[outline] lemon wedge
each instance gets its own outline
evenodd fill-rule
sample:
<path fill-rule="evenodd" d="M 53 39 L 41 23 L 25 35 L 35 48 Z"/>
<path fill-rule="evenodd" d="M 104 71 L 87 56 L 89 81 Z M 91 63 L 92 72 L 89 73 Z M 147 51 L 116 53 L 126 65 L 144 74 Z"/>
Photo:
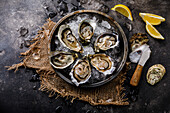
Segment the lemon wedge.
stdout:
<path fill-rule="evenodd" d="M 146 29 L 149 34 L 154 38 L 164 40 L 164 37 L 160 34 L 156 28 L 151 25 L 147 20 L 146 22 Z"/>
<path fill-rule="evenodd" d="M 155 25 L 159 25 L 160 23 L 165 21 L 165 18 L 162 17 L 158 15 L 147 13 L 139 13 L 139 16 L 146 22 L 147 20 L 150 24 Z"/>
<path fill-rule="evenodd" d="M 119 5 L 115 5 L 112 9 L 111 7 L 111 10 L 116 11 L 120 13 L 125 16 L 132 21 L 133 21 L 132 15 L 130 9 L 126 6 L 122 4 L 117 4 Z"/>

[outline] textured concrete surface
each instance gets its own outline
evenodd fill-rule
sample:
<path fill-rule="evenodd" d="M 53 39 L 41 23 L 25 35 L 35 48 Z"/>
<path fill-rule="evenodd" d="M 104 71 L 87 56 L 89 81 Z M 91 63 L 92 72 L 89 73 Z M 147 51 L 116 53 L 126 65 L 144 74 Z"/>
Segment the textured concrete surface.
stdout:
<path fill-rule="evenodd" d="M 170 0 L 127 0 L 123 2 L 120 0 L 111 0 L 95 1 L 91 0 L 91 4 L 87 7 L 83 8 L 90 1 L 84 0 L 64 0 L 0 0 L 0 68 L 0 113 L 56 113 L 81 113 L 79 112 L 86 113 L 120 113 L 124 112 L 129 113 L 170 113 L 170 100 L 169 96 L 170 92 L 170 78 L 169 74 L 170 66 L 170 31 L 169 33 L 170 27 Z M 150 40 L 149 44 L 151 47 L 152 52 L 151 57 L 144 68 L 139 86 L 138 87 L 139 90 L 137 94 L 137 98 L 134 102 L 130 100 L 131 104 L 128 106 L 92 106 L 88 103 L 76 100 L 72 103 L 64 98 L 59 98 L 55 100 L 54 98 L 49 98 L 48 94 L 38 91 L 39 82 L 31 82 L 29 81 L 34 73 L 33 70 L 30 70 L 22 68 L 17 72 L 15 73 L 12 71 L 8 71 L 3 67 L 10 65 L 20 62 L 19 53 L 24 51 L 28 49 L 27 47 L 29 44 L 28 40 L 35 36 L 37 31 L 45 22 L 47 18 L 51 17 L 54 21 L 58 21 L 64 15 L 75 10 L 82 9 L 93 9 L 96 8 L 107 13 L 115 19 L 121 25 L 125 32 L 128 39 L 135 33 L 141 32 L 142 33 L 147 33 L 145 29 L 145 24 L 139 16 L 138 13 L 141 12 L 145 12 L 157 14 L 165 17 L 166 21 L 157 26 L 155 26 L 166 39 L 162 41 L 154 39 L 147 34 Z M 166 75 L 164 77 L 161 82 L 153 86 L 147 84 L 145 76 L 149 67 L 156 63 L 160 63 L 164 65 L 167 71 Z M 127 5 L 131 10 L 135 21 L 131 22 L 121 15 L 115 12 L 105 10 L 108 9 L 119 3 Z M 127 74 L 128 78 L 127 79 L 131 77 L 136 65 L 132 63 L 132 70 Z M 131 24 L 133 29 L 129 32 L 125 25 L 127 23 Z M 97 8 L 103 6 L 100 4 L 104 4 L 108 7 L 102 8 Z M 127 81 L 126 86 L 128 83 L 128 79 Z"/>

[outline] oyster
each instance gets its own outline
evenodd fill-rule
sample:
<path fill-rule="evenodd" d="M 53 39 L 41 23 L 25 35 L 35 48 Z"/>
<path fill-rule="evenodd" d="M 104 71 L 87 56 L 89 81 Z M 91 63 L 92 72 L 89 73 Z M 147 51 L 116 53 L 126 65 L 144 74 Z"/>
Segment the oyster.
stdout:
<path fill-rule="evenodd" d="M 130 42 L 129 40 L 131 47 L 132 52 L 133 51 L 140 46 L 147 43 L 149 40 L 146 34 L 138 33 L 135 34 L 131 37 Z"/>
<path fill-rule="evenodd" d="M 114 63 L 110 57 L 105 54 L 95 54 L 93 55 L 89 55 L 91 65 L 97 69 L 97 70 L 105 75 L 112 74 L 115 70 L 117 68 L 114 67 Z"/>
<path fill-rule="evenodd" d="M 145 44 L 141 46 L 140 46 L 133 51 L 129 54 L 129 58 L 131 62 L 136 63 L 138 62 L 144 50 L 148 48 L 148 52 L 150 50 L 149 45 Z"/>
<path fill-rule="evenodd" d="M 74 35 L 71 30 L 69 26 L 70 25 L 61 25 L 58 32 L 58 37 L 60 41 L 63 45 L 71 50 L 78 52 L 82 52 L 82 47 L 79 42 Z"/>
<path fill-rule="evenodd" d="M 78 56 L 77 54 L 68 52 L 60 51 L 54 51 L 56 52 L 52 52 L 50 56 L 50 63 L 54 68 L 59 69 L 63 69 L 67 67 L 73 63 L 74 61 Z"/>
<path fill-rule="evenodd" d="M 119 42 L 118 37 L 118 35 L 114 33 L 105 33 L 101 35 L 96 39 L 94 46 L 96 52 L 99 52 L 99 50 L 107 50 L 113 48 L 117 46 Z"/>
<path fill-rule="evenodd" d="M 146 79 L 147 77 L 147 82 L 152 85 L 153 85 L 160 81 L 163 77 L 166 72 L 166 71 L 163 65 L 159 64 L 157 64 L 152 66 L 151 66 L 148 71 L 147 74 Z"/>
<path fill-rule="evenodd" d="M 84 58 L 81 60 L 82 59 L 77 60 L 77 61 L 73 67 L 70 73 L 69 74 L 71 77 L 73 83 L 77 85 L 75 86 L 79 86 L 79 84 L 82 84 L 87 82 L 91 76 L 91 68 L 89 62 L 86 57 Z"/>
<path fill-rule="evenodd" d="M 80 23 L 78 31 L 80 37 L 83 41 L 84 43 L 89 42 L 90 42 L 91 37 L 93 36 L 96 25 L 96 23 L 92 20 L 87 19 L 85 20 L 84 20 Z"/>

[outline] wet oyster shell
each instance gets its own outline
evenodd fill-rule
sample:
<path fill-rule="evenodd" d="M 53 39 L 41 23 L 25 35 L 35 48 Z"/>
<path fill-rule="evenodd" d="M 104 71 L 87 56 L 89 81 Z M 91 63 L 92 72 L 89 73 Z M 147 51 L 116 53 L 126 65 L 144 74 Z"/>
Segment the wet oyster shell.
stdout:
<path fill-rule="evenodd" d="M 95 42 L 94 47 L 96 52 L 100 52 L 98 51 L 100 50 L 106 51 L 107 50 L 115 47 L 118 46 L 119 43 L 118 36 L 116 33 L 105 33 L 103 34 L 98 37 L 97 38 Z"/>
<path fill-rule="evenodd" d="M 114 63 L 110 57 L 105 54 L 95 54 L 93 55 L 89 55 L 90 62 L 92 66 L 96 68 L 97 70 L 105 75 L 107 75 L 112 74 L 115 70 L 117 68 L 114 67 Z"/>
<path fill-rule="evenodd" d="M 78 31 L 80 37 L 82 41 L 82 43 L 86 43 L 91 41 L 90 40 L 92 37 L 94 33 L 95 27 L 96 29 L 96 24 L 93 20 L 87 19 L 85 20 L 84 20 L 79 24 L 79 28 Z"/>
<path fill-rule="evenodd" d="M 166 72 L 166 71 L 164 66 L 160 64 L 156 64 L 156 65 L 151 66 L 148 71 L 147 74 L 146 79 L 147 77 L 147 82 L 152 85 L 153 85 L 159 82 L 163 77 Z"/>
<path fill-rule="evenodd" d="M 83 52 L 82 47 L 79 42 L 76 38 L 74 34 L 73 34 L 71 29 L 70 29 L 69 25 L 62 25 L 59 27 L 58 36 L 58 37 L 60 41 L 63 45 L 71 50 L 78 52 L 82 52 L 82 50 Z"/>
<path fill-rule="evenodd" d="M 140 33 L 135 33 L 131 38 L 129 41 L 131 48 L 132 52 L 133 51 L 137 48 L 144 44 L 146 44 L 149 40 L 146 34 Z"/>
<path fill-rule="evenodd" d="M 77 60 L 77 61 L 73 67 L 70 73 L 69 74 L 71 77 L 72 82 L 77 86 L 79 86 L 79 84 L 82 84 L 87 82 L 91 76 L 91 68 L 88 60 L 86 57 L 84 58 L 81 60 L 82 59 Z"/>
<path fill-rule="evenodd" d="M 73 63 L 74 61 L 78 56 L 77 54 L 68 52 L 60 51 L 54 51 L 56 52 L 52 52 L 50 56 L 50 63 L 54 68 L 59 69 L 63 69 L 67 67 Z"/>

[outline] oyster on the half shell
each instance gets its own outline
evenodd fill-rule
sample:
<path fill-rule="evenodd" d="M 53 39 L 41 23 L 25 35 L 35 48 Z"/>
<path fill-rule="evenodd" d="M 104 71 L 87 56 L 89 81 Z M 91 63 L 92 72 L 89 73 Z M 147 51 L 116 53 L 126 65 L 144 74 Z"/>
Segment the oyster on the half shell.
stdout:
<path fill-rule="evenodd" d="M 101 35 L 96 39 L 94 46 L 96 52 L 99 52 L 99 50 L 104 50 L 104 51 L 115 47 L 118 46 L 119 40 L 118 39 L 118 35 L 115 33 L 105 33 Z"/>
<path fill-rule="evenodd" d="M 96 29 L 96 24 L 93 20 L 87 19 L 85 20 L 84 20 L 80 23 L 78 31 L 80 37 L 83 41 L 82 40 L 83 43 L 90 42 L 90 40 L 94 33 L 95 27 Z"/>
<path fill-rule="evenodd" d="M 77 61 L 73 67 L 70 73 L 69 74 L 71 77 L 72 82 L 77 86 L 79 86 L 79 84 L 82 84 L 87 82 L 91 76 L 91 69 L 88 59 L 85 57 L 82 59 L 77 60 Z"/>
<path fill-rule="evenodd" d="M 115 71 L 116 67 L 114 67 L 114 63 L 110 57 L 105 54 L 95 54 L 93 55 L 89 55 L 90 62 L 92 66 L 96 68 L 97 70 L 105 75 L 107 75 L 111 74 Z"/>
<path fill-rule="evenodd" d="M 54 51 L 56 52 L 52 52 L 50 56 L 50 63 L 54 68 L 59 69 L 63 69 L 67 67 L 73 63 L 74 61 L 78 56 L 77 54 L 68 52 L 60 51 Z"/>
<path fill-rule="evenodd" d="M 147 74 L 146 79 L 147 77 L 147 82 L 152 85 L 153 85 L 160 81 L 163 77 L 166 72 L 166 71 L 163 65 L 159 64 L 157 64 L 152 66 L 151 66 L 148 71 Z"/>
<path fill-rule="evenodd" d="M 82 52 L 82 50 L 83 52 L 82 47 L 79 42 L 76 38 L 74 34 L 73 34 L 71 29 L 70 29 L 69 25 L 62 25 L 59 27 L 58 36 L 58 37 L 60 41 L 63 45 L 71 50 L 78 52 Z"/>

